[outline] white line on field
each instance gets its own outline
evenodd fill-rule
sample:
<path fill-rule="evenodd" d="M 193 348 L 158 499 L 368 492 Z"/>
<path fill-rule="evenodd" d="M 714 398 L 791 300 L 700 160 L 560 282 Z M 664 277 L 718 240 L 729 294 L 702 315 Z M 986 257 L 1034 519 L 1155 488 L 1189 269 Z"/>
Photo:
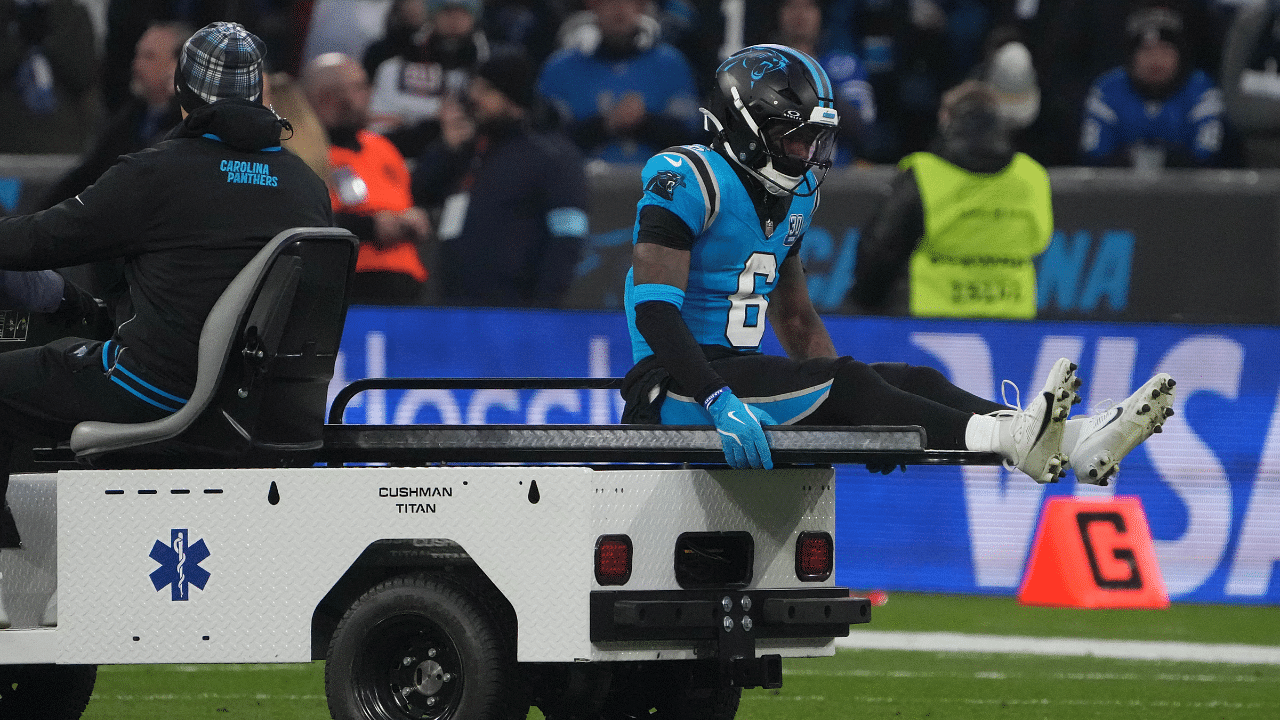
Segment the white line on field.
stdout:
<path fill-rule="evenodd" d="M 932 697 L 927 695 L 908 697 L 867 696 L 841 697 L 839 701 L 846 704 L 853 702 L 872 704 L 913 704 L 1032 706 L 1116 707 L 1131 708 L 1247 710 L 1270 709 L 1279 706 L 1275 703 L 1251 702 L 1246 703 L 1226 700 L 1185 701 L 1169 700 L 1129 700 L 1062 698 L 1027 698 L 1021 699 Z M 824 696 L 807 696 L 803 698 L 794 698 L 785 694 L 773 695 L 766 693 L 743 693 L 742 702 L 774 702 L 782 700 L 802 699 L 825 702 Z"/>
<path fill-rule="evenodd" d="M 1024 681 L 1030 679 L 1037 679 L 1057 681 L 1147 681 L 1185 683 L 1280 683 L 1280 677 L 1261 677 L 1257 675 L 1241 674 L 1128 673 L 1106 672 L 1048 673 L 1038 672 L 978 671 L 967 672 L 955 671 L 942 671 L 892 670 L 863 668 L 838 670 L 802 669 L 784 665 L 783 672 L 784 677 L 815 677 L 919 679 L 939 678 L 1002 681 Z"/>
<path fill-rule="evenodd" d="M 1280 665 L 1280 647 L 1237 644 L 1210 644 L 1160 641 L 1142 641 L 983 635 L 937 632 L 906 632 L 863 630 L 853 629 L 849 637 L 836 639 L 836 647 L 849 649 L 904 650 L 943 652 L 1005 653 L 1065 656 L 1090 656 L 1123 659 L 1223 663 Z"/>
<path fill-rule="evenodd" d="M 235 693 L 204 693 L 182 694 L 167 693 L 161 694 L 105 694 L 93 693 L 90 700 L 109 700 L 125 702 L 215 700 L 325 700 L 325 696 L 320 694 Z"/>

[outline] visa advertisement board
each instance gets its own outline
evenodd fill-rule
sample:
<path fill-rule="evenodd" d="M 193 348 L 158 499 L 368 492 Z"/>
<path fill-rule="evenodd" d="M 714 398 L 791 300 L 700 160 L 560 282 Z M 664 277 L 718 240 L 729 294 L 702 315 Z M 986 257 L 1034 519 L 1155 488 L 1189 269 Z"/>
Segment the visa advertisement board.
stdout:
<path fill-rule="evenodd" d="M 1042 487 L 1020 473 L 996 467 L 914 467 L 884 477 L 857 466 L 840 466 L 837 478 L 837 582 L 854 588 L 1000 594 L 1017 592 L 1043 503 L 1053 496 L 1110 497 L 1116 494 L 1139 497 L 1146 511 L 1169 597 L 1180 602 L 1280 603 L 1280 358 L 1280 328 L 1105 323 L 938 321 L 890 318 L 828 317 L 827 324 L 838 350 L 866 361 L 900 361 L 934 366 L 973 393 L 998 400 L 1003 379 L 1015 382 L 1025 398 L 1036 391 L 1053 360 L 1065 356 L 1079 362 L 1084 402 L 1076 412 L 1123 398 L 1154 372 L 1169 372 L 1177 379 L 1176 416 L 1123 461 L 1118 483 L 1105 489 L 1077 484 L 1070 479 Z M 632 365 L 626 326 L 621 312 L 356 307 L 350 312 L 331 395 L 352 379 L 382 376 L 471 377 L 496 376 L 604 377 L 622 375 Z M 356 398 L 345 416 L 352 423 L 614 423 L 621 414 L 617 393 L 603 390 L 482 391 L 373 391 Z M 765 350 L 781 353 L 770 333 Z"/>

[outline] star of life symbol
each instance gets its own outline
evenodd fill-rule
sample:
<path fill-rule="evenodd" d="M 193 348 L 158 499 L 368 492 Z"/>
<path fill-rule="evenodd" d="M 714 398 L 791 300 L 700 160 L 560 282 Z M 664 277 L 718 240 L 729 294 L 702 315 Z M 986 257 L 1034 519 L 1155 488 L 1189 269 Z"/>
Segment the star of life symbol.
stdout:
<path fill-rule="evenodd" d="M 158 540 L 153 545 L 149 557 L 161 565 L 149 575 L 156 590 L 162 590 L 166 585 L 171 586 L 171 600 L 176 601 L 187 601 L 189 597 L 189 586 L 194 585 L 203 591 L 211 573 L 198 565 L 211 555 L 203 539 L 189 545 L 188 529 L 171 529 L 171 541 L 168 546 Z"/>

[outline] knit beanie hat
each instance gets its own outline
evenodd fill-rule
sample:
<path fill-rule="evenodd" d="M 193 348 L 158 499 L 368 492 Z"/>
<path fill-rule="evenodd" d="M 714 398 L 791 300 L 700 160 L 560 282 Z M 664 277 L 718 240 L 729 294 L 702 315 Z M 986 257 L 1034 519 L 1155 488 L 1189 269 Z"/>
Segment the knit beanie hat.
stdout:
<path fill-rule="evenodd" d="M 226 22 L 214 22 L 199 30 L 184 44 L 175 72 L 175 88 L 182 107 L 190 112 L 202 106 L 226 99 L 236 98 L 261 103 L 263 90 L 263 61 L 265 46 L 261 40 L 238 23 Z"/>
<path fill-rule="evenodd" d="M 487 81 L 513 102 L 525 108 L 531 108 L 536 104 L 535 77 L 534 69 L 527 57 L 518 52 L 498 52 L 480 65 L 476 74 Z"/>
<path fill-rule="evenodd" d="M 1171 43 L 1185 53 L 1188 40 L 1183 15 L 1173 4 L 1167 5 L 1157 2 L 1150 2 L 1133 11 L 1126 19 L 1126 34 L 1128 42 L 1128 49 L 1130 54 L 1146 41 L 1162 40 Z"/>
<path fill-rule="evenodd" d="M 1022 42 L 1012 41 L 1001 46 L 991 57 L 985 80 L 995 92 L 999 103 L 998 109 L 1002 118 L 1013 128 L 1024 128 L 1033 123 L 1039 113 L 1041 97 L 1030 52 Z"/>

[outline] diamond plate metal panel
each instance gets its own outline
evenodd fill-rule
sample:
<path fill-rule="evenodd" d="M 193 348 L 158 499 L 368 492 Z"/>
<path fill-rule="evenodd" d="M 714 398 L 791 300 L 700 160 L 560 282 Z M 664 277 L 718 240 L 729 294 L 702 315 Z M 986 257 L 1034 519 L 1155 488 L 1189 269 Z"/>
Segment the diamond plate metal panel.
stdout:
<path fill-rule="evenodd" d="M 329 426 L 325 430 L 332 439 L 359 442 L 369 448 L 408 448 L 426 450 L 437 448 L 464 448 L 472 450 L 529 448 L 533 449 L 694 450 L 723 451 L 719 435 L 713 428 L 697 428 L 650 426 L 514 425 L 464 425 L 377 426 L 359 425 L 355 426 Z M 868 427 L 816 428 L 800 426 L 770 426 L 765 432 L 773 449 L 813 451 L 837 450 L 887 451 L 923 449 L 921 430 L 916 427 Z"/>
<path fill-rule="evenodd" d="M 5 608 L 13 628 L 30 628 L 38 626 L 48 601 L 55 590 L 57 561 L 56 532 L 57 527 L 56 504 L 57 483 L 55 474 L 15 475 L 11 478 L 8 496 L 23 542 L 22 549 L 0 549 L 0 591 L 3 595 Z"/>
<path fill-rule="evenodd" d="M 589 651 L 586 598 L 590 587 L 589 551 L 571 552 L 591 545 L 588 470 L 580 468 L 317 468 L 296 470 L 79 471 L 62 473 L 59 506 L 60 662 L 95 663 L 218 662 L 297 662 L 310 660 L 310 622 L 315 606 L 369 543 L 386 538 L 448 538 L 462 546 L 512 602 L 520 620 L 520 660 L 545 661 L 584 657 Z M 390 497 L 400 488 L 423 488 L 428 497 Z M 537 503 L 530 502 L 529 489 L 536 480 L 539 490 Z M 279 497 L 273 505 L 272 482 Z"/>

